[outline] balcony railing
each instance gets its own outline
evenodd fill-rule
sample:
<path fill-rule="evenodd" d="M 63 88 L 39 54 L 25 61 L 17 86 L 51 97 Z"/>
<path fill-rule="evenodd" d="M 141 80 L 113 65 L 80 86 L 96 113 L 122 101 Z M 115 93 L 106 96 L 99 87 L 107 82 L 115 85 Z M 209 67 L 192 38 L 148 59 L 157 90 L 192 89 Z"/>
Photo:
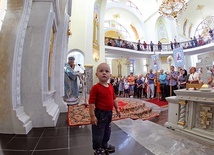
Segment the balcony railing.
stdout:
<path fill-rule="evenodd" d="M 123 48 L 135 50 L 139 51 L 143 51 L 162 52 L 166 52 L 173 51 L 173 49 L 180 47 L 183 47 L 183 49 L 188 49 L 197 47 L 201 46 L 214 42 L 214 38 L 210 39 L 212 38 L 206 39 L 206 40 L 202 38 L 203 39 L 198 39 L 181 42 L 174 43 L 170 44 L 171 43 L 167 44 L 164 43 L 160 45 L 156 44 L 153 44 L 153 51 L 152 51 L 151 46 L 148 42 L 145 46 L 143 43 L 141 43 L 133 42 L 120 39 L 110 38 L 111 37 L 106 37 L 105 40 L 105 45 L 108 46 Z"/>

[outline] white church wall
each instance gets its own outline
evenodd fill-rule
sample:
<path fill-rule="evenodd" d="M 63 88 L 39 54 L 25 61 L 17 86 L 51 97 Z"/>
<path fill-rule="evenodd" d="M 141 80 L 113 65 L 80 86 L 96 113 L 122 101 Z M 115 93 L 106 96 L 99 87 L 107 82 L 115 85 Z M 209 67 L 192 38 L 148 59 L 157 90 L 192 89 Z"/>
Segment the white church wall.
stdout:
<path fill-rule="evenodd" d="M 21 133 L 23 134 L 29 132 L 32 128 L 32 123 L 29 117 L 24 110 L 23 105 L 22 99 L 20 93 L 20 88 L 22 83 L 20 82 L 21 74 L 22 53 L 23 49 L 24 39 L 23 39 L 25 35 L 27 26 L 26 23 L 28 22 L 32 1 L 25 1 L 17 3 L 16 1 L 7 1 L 7 6 L 5 17 L 3 21 L 2 26 L 0 38 L 0 47 L 1 45 L 0 55 L 2 56 L 1 61 L 1 65 L 0 69 L 1 73 L 0 78 L 1 83 L 0 92 L 0 125 L 0 133 Z M 16 26 L 14 29 L 14 24 Z"/>
<path fill-rule="evenodd" d="M 178 38 L 177 29 L 175 22 L 175 20 L 160 17 L 160 15 L 158 12 L 156 13 L 149 18 L 149 19 L 145 21 L 145 26 L 147 34 L 148 42 L 153 41 L 154 44 L 157 44 L 158 40 L 157 33 L 157 22 L 159 18 L 162 18 L 163 21 L 165 26 L 166 26 L 167 33 L 169 41 L 174 41 L 174 38 Z"/>
<path fill-rule="evenodd" d="M 95 74 L 96 70 L 96 68 L 100 62 L 105 62 L 105 56 L 104 35 L 104 16 L 106 1 L 102 1 L 101 4 L 98 31 L 99 29 L 99 51 L 100 53 L 99 60 L 95 61 L 93 54 L 93 36 L 94 8 L 94 4 L 95 0 L 89 0 L 84 2 L 77 0 L 73 0 L 72 3 L 72 15 L 71 20 L 70 27 L 72 34 L 72 35 L 69 39 L 68 51 L 72 50 L 73 49 L 79 49 L 79 50 L 84 52 L 85 58 L 85 65 L 93 66 L 93 71 Z M 97 82 L 97 78 L 93 74 L 93 80 L 95 84 Z"/>
<path fill-rule="evenodd" d="M 140 58 L 136 59 L 134 61 L 134 75 L 138 75 L 142 74 L 145 75 L 146 74 L 146 70 L 145 66 L 144 62 L 145 64 L 144 60 L 146 59 Z"/>
<path fill-rule="evenodd" d="M 105 16 L 105 20 L 112 20 L 112 16 L 117 15 L 117 12 L 120 12 L 119 16 L 115 21 L 119 23 L 123 23 L 124 28 L 129 32 L 130 38 L 131 39 L 127 38 L 129 39 L 123 38 L 126 40 L 137 42 L 139 38 L 142 41 L 140 42 L 147 41 L 147 35 L 146 33 L 144 24 L 142 20 L 141 19 L 140 21 L 141 17 L 139 17 L 138 13 L 136 13 L 125 4 L 124 5 L 118 4 L 120 5 L 116 6 L 120 8 L 115 8 L 115 6 L 111 8 L 110 6 L 106 8 Z M 135 30 L 136 28 L 136 32 Z M 127 18 L 124 18 L 125 17 Z"/>
<path fill-rule="evenodd" d="M 22 62 L 23 60 L 22 67 L 23 69 L 21 83 L 24 83 L 21 88 L 21 92 L 24 108 L 26 112 L 30 117 L 32 121 L 33 127 L 40 127 L 55 126 L 57 122 L 59 114 L 59 105 L 56 104 L 55 99 L 57 98 L 56 94 L 60 97 L 59 93 L 60 89 L 55 89 L 55 83 L 54 85 L 55 77 L 55 72 L 54 67 L 55 69 L 56 52 L 60 49 L 56 48 L 57 37 L 58 31 L 57 18 L 57 14 L 55 8 L 57 8 L 57 3 L 52 2 L 34 1 L 32 8 L 24 45 L 23 55 Z M 52 52 L 53 50 L 52 57 L 50 51 L 51 33 L 53 36 L 54 40 L 51 44 L 53 47 Z M 61 65 L 57 65 L 56 69 L 60 69 Z M 58 57 L 58 59 L 62 59 L 63 54 Z M 48 74 L 51 69 L 50 75 Z M 43 11 L 37 11 L 41 9 Z M 34 59 L 28 59 L 32 57 Z M 50 62 L 53 64 L 50 66 Z M 56 64 L 60 64 L 60 62 L 56 63 Z M 60 80 L 58 77 L 58 83 Z"/>
<path fill-rule="evenodd" d="M 56 91 L 54 97 L 55 101 L 59 106 L 60 112 L 67 112 L 67 102 L 66 104 L 63 100 L 64 92 L 64 66 L 67 54 L 68 46 L 67 47 L 68 43 L 69 34 L 67 33 L 69 25 L 69 23 L 71 12 L 71 0 L 61 0 L 59 4 L 59 10 L 60 14 L 59 17 L 59 21 L 60 21 L 57 27 L 57 34 L 56 39 L 60 41 L 57 41 L 56 44 L 56 51 L 57 51 L 55 55 L 57 59 L 55 59 L 55 77 L 54 86 Z"/>

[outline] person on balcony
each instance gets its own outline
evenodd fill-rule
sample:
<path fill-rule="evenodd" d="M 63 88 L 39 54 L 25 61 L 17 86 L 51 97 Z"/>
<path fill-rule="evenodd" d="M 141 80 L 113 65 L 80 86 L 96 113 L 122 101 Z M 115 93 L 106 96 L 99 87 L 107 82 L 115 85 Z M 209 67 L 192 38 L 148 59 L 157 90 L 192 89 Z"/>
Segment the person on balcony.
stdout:
<path fill-rule="evenodd" d="M 117 47 L 121 47 L 121 41 L 120 36 L 118 36 L 117 43 Z"/>
<path fill-rule="evenodd" d="M 173 43 L 174 42 L 170 41 L 171 50 L 173 51 L 174 47 L 173 49 Z"/>
<path fill-rule="evenodd" d="M 174 39 L 174 47 L 175 49 L 178 48 L 178 43 L 176 39 Z"/>
<path fill-rule="evenodd" d="M 158 42 L 158 51 L 161 52 L 162 50 L 162 44 L 159 40 Z"/>
<path fill-rule="evenodd" d="M 198 42 L 196 37 L 194 35 L 194 39 L 193 37 L 195 47 L 199 46 L 198 45 Z"/>
<path fill-rule="evenodd" d="M 191 44 L 192 49 L 194 46 L 194 40 L 191 36 L 191 42 L 190 40 Z"/>
<path fill-rule="evenodd" d="M 147 43 L 144 41 L 143 46 L 145 51 L 146 49 L 147 51 Z"/>
<path fill-rule="evenodd" d="M 213 40 L 213 31 L 210 27 L 209 33 L 212 40 Z"/>
<path fill-rule="evenodd" d="M 139 52 L 141 49 L 141 45 L 140 40 L 138 40 L 137 49 Z"/>
<path fill-rule="evenodd" d="M 152 41 L 150 43 L 150 49 L 152 53 L 153 51 L 153 47 L 154 45 Z"/>
<path fill-rule="evenodd" d="M 199 46 L 203 45 L 203 40 L 201 36 L 200 34 L 198 39 L 199 41 Z"/>

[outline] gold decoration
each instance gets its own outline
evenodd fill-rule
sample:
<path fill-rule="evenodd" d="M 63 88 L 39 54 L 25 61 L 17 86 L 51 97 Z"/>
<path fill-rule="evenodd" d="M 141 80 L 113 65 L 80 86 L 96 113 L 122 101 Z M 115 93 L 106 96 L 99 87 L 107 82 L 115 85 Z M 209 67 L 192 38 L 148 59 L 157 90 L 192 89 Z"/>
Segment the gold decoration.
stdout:
<path fill-rule="evenodd" d="M 185 124 L 185 122 L 178 122 L 177 124 L 184 126 Z"/>
<path fill-rule="evenodd" d="M 179 101 L 179 104 L 184 105 L 187 103 L 184 99 L 183 101 Z"/>
<path fill-rule="evenodd" d="M 53 72 L 52 74 L 53 62 L 53 55 L 54 45 L 55 37 L 54 32 L 55 34 L 54 26 L 52 26 L 51 33 L 51 35 L 49 45 L 49 53 L 48 57 L 49 55 L 48 62 L 48 91 L 50 91 L 52 89 L 51 86 L 52 77 L 53 75 L 52 76 Z"/>
<path fill-rule="evenodd" d="M 163 16 L 177 18 L 180 13 L 184 10 L 185 10 L 187 6 L 187 2 L 186 4 L 185 0 L 163 0 L 163 1 L 159 9 L 159 13 Z"/>
<path fill-rule="evenodd" d="M 70 29 L 67 30 L 67 34 L 68 36 L 72 35 L 72 33 Z"/>
<path fill-rule="evenodd" d="M 195 10 L 202 10 L 204 6 L 205 5 L 197 5 L 197 9 Z"/>
<path fill-rule="evenodd" d="M 201 110 L 200 115 L 202 118 L 201 123 L 203 126 L 201 127 L 206 128 L 208 128 L 206 127 L 210 125 L 210 121 L 207 120 L 210 118 L 212 118 L 212 113 L 208 112 L 211 110 L 211 107 L 202 107 L 202 112 Z"/>
<path fill-rule="evenodd" d="M 118 14 L 114 14 L 113 17 L 117 22 L 118 17 L 119 18 L 120 18 L 120 14 L 116 13 Z"/>
<path fill-rule="evenodd" d="M 201 84 L 193 84 L 187 83 L 186 86 L 186 90 L 188 90 L 190 88 L 194 88 L 194 90 L 200 89 L 201 88 L 203 84 L 199 83 Z"/>
<path fill-rule="evenodd" d="M 130 26 L 133 31 L 135 35 L 135 39 L 138 40 L 139 39 L 139 35 L 137 30 L 133 24 L 130 24 Z"/>
<path fill-rule="evenodd" d="M 95 61 L 98 61 L 100 57 L 99 53 L 100 52 L 95 49 L 93 49 L 93 57 Z"/>

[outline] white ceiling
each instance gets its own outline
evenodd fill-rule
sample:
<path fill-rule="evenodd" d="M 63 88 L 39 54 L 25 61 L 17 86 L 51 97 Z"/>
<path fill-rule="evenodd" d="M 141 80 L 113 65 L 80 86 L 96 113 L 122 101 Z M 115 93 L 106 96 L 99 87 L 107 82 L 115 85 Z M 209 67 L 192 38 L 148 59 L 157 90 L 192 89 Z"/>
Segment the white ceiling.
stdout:
<path fill-rule="evenodd" d="M 129 32 L 133 40 L 134 36 L 133 32 L 130 28 L 130 23 L 134 24 L 137 29 L 138 33 L 139 31 L 139 36 L 144 36 L 142 29 L 143 29 L 144 24 L 145 20 L 149 20 L 150 17 L 154 15 L 154 14 L 159 15 L 158 10 L 160 4 L 161 4 L 162 0 L 131 0 L 133 4 L 135 4 L 138 8 L 142 14 L 143 15 L 141 15 L 131 8 L 125 5 L 126 1 L 127 0 L 117 0 L 120 2 L 112 2 L 106 3 L 105 19 L 103 20 L 114 20 L 116 19 L 112 16 L 116 14 L 120 14 L 120 18 L 117 18 L 117 22 L 124 26 Z M 214 0 L 186 0 L 186 1 L 188 5 L 186 10 L 178 17 L 178 23 L 180 24 L 178 25 L 182 27 L 185 20 L 187 19 L 189 23 L 193 24 L 193 30 L 195 30 L 199 24 L 201 22 L 203 17 L 206 18 L 206 17 L 214 15 Z M 117 55 L 113 54 L 112 55 L 109 49 L 107 54 L 106 52 L 106 57 L 117 57 Z M 129 56 L 135 57 L 139 57 L 139 53 L 128 53 L 127 54 Z M 204 5 L 203 9 L 201 11 L 197 10 L 197 5 Z M 115 52 L 118 53 L 118 57 L 121 57 L 120 53 Z M 127 53 L 124 51 L 123 55 Z"/>

